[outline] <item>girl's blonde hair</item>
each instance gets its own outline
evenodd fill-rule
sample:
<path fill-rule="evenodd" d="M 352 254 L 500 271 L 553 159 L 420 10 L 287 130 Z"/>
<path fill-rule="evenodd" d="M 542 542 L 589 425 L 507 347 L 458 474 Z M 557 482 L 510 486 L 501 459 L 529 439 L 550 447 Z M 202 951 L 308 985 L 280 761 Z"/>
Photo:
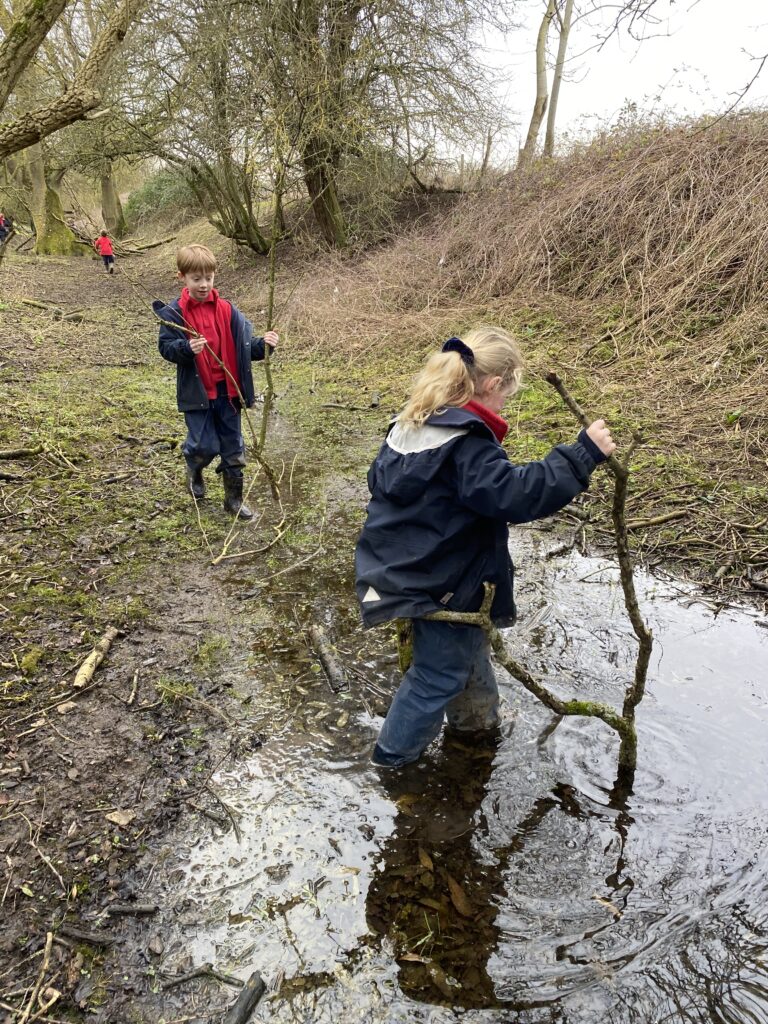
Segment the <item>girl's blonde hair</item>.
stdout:
<path fill-rule="evenodd" d="M 513 386 L 512 394 L 517 391 L 522 378 L 523 360 L 518 344 L 511 334 L 502 328 L 486 325 L 478 325 L 463 335 L 462 341 L 472 352 L 475 360 L 469 365 L 457 351 L 440 352 L 432 355 L 416 378 L 410 398 L 398 418 L 398 423 L 406 429 L 421 426 L 433 413 L 447 406 L 462 406 L 472 399 L 482 381 L 489 377 L 501 377 L 502 386 Z"/>

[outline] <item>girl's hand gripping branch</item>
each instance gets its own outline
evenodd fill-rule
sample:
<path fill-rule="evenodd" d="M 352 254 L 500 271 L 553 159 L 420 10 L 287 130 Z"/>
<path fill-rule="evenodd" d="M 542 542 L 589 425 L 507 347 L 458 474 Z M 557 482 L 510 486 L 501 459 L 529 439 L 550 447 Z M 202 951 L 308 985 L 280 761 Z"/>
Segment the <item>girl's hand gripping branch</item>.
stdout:
<path fill-rule="evenodd" d="M 609 456 L 616 450 L 616 445 L 612 438 L 608 427 L 603 419 L 598 419 L 591 424 L 587 429 L 587 434 L 604 455 Z"/>
<path fill-rule="evenodd" d="M 265 343 L 270 346 L 271 350 L 277 347 L 279 340 L 279 336 L 276 331 L 270 330 L 265 333 L 264 338 Z"/>

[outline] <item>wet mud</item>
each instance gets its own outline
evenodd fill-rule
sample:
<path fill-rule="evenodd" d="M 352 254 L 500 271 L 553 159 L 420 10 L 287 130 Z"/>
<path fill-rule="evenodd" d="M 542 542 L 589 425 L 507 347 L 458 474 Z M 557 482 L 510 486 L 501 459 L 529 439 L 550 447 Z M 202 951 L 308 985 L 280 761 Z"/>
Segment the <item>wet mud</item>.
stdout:
<path fill-rule="evenodd" d="M 254 1019 L 274 1022 L 507 1021 L 538 1022 L 768 1021 L 766 898 L 768 891 L 768 671 L 768 631 L 763 618 L 748 609 L 715 610 L 685 583 L 639 574 L 639 594 L 656 639 L 647 695 L 638 714 L 640 761 L 631 791 L 616 784 L 616 739 L 602 723 L 575 718 L 558 720 L 510 679 L 500 679 L 504 700 L 503 738 L 498 748 L 468 747 L 441 737 L 417 767 L 383 774 L 367 762 L 372 741 L 398 677 L 393 639 L 385 630 L 362 634 L 350 616 L 337 629 L 338 651 L 352 685 L 334 695 L 307 647 L 263 634 L 252 654 L 266 671 L 253 726 L 265 736 L 263 746 L 216 774 L 216 788 L 237 816 L 238 832 L 184 819 L 160 849 L 150 850 L 138 868 L 142 894 L 163 908 L 149 929 L 136 924 L 134 935 L 156 982 L 135 998 L 170 1020 L 194 1007 L 203 1021 L 232 999 L 232 990 L 205 979 L 174 986 L 172 980 L 204 962 L 244 979 L 258 968 L 269 985 Z M 560 692 L 619 703 L 635 651 L 613 563 L 577 553 L 546 560 L 553 534 L 519 529 L 512 543 L 519 565 L 520 624 L 505 635 L 516 654 Z M 162 956 L 153 955 L 146 943 L 162 934 Z"/>

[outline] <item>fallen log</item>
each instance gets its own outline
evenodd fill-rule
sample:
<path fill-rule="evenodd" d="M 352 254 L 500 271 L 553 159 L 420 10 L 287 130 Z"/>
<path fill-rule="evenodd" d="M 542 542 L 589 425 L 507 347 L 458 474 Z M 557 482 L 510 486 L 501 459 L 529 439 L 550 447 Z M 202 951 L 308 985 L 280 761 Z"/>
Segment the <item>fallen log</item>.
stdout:
<path fill-rule="evenodd" d="M 77 671 L 73 685 L 76 690 L 81 689 L 89 683 L 98 667 L 102 662 L 115 638 L 119 635 L 119 629 L 110 626 Z"/>
<path fill-rule="evenodd" d="M 177 236 L 173 235 L 156 241 L 136 246 L 128 252 L 139 252 L 148 250 L 170 242 L 175 240 Z"/>

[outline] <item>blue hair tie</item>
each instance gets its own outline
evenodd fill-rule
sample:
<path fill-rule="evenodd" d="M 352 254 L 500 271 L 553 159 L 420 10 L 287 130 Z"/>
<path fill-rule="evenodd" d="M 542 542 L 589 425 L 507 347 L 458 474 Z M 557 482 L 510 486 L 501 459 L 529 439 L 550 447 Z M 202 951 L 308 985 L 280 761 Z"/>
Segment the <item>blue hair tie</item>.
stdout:
<path fill-rule="evenodd" d="M 475 361 L 474 351 L 468 346 L 458 337 L 451 337 L 442 346 L 442 352 L 454 352 L 458 353 L 463 362 L 468 366 L 472 366 Z"/>

